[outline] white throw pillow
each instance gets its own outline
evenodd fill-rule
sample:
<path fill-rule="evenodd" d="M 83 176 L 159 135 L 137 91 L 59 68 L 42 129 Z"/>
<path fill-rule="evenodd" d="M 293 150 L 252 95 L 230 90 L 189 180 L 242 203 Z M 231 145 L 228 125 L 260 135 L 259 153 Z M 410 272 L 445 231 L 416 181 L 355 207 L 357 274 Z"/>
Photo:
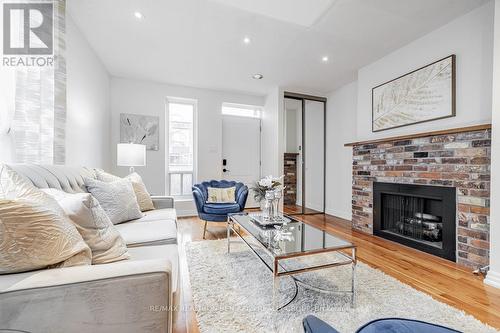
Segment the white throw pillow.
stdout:
<path fill-rule="evenodd" d="M 136 195 L 137 201 L 142 212 L 153 210 L 154 206 L 150 195 L 141 177 L 138 173 L 135 172 L 123 178 L 124 179 L 129 179 L 132 183 L 133 188 Z M 111 182 L 123 179 L 122 178 L 108 173 L 96 168 L 96 175 L 98 180 L 106 182 Z"/>
<path fill-rule="evenodd" d="M 137 199 L 132 184 L 129 180 L 123 179 L 112 182 L 104 182 L 88 178 L 83 178 L 88 191 L 95 197 L 110 219 L 113 224 L 117 224 L 123 222 L 135 219 L 141 218 L 143 215 L 137 202 Z"/>
<path fill-rule="evenodd" d="M 50 267 L 65 267 L 81 265 L 89 265 L 91 261 L 91 252 L 74 225 L 54 199 L 34 186 L 6 165 L 0 167 L 0 274 L 20 272 Z"/>
<path fill-rule="evenodd" d="M 89 193 L 78 193 L 72 194 L 56 189 L 44 189 L 43 191 L 56 199 L 67 215 L 75 225 L 92 252 L 92 264 L 100 264 L 113 262 L 130 258 L 125 242 L 97 200 Z"/>
<path fill-rule="evenodd" d="M 234 187 L 222 188 L 218 188 L 208 187 L 207 190 L 208 194 L 207 203 L 236 203 L 235 198 L 235 194 L 236 188 Z"/>

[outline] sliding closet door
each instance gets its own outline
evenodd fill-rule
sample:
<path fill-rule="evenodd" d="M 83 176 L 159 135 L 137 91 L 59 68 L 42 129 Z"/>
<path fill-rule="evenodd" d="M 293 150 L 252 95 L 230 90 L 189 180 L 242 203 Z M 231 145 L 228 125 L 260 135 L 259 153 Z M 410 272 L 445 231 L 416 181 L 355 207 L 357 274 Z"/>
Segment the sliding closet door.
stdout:
<path fill-rule="evenodd" d="M 315 213 L 320 213 L 324 212 L 325 186 L 325 103 L 320 101 L 304 100 L 304 174 L 305 184 L 303 200 L 304 202 L 304 214 Z"/>
<path fill-rule="evenodd" d="M 286 214 L 302 214 L 303 208 L 302 196 L 303 192 L 302 169 L 302 143 L 303 137 L 302 133 L 303 129 L 302 123 L 303 119 L 302 99 L 285 98 L 285 132 L 285 150 L 283 158 L 284 164 L 283 169 L 285 190 L 284 192 L 283 209 Z"/>

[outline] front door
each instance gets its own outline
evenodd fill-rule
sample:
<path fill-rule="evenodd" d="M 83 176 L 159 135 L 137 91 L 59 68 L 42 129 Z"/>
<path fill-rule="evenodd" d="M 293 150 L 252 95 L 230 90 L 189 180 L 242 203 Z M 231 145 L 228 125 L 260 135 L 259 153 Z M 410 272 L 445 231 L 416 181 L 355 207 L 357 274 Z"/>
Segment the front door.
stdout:
<path fill-rule="evenodd" d="M 254 185 L 254 182 L 260 179 L 260 165 L 261 145 L 260 140 L 261 136 L 260 131 L 260 118 L 255 118 L 223 115 L 222 120 L 222 159 L 221 164 L 223 179 L 242 182 L 250 188 Z M 248 208 L 257 207 L 260 205 L 254 200 L 252 191 L 250 190 L 246 206 Z"/>

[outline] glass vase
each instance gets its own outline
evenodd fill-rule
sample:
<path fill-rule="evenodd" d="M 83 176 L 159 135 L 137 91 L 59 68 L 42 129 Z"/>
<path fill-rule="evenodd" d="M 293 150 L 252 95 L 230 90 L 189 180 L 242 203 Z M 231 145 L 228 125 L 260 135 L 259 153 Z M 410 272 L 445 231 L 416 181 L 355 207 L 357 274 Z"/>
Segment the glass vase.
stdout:
<path fill-rule="evenodd" d="M 265 220 L 270 220 L 274 219 L 275 213 L 274 200 L 275 202 L 275 192 L 271 190 L 267 191 L 266 190 L 265 196 L 263 214 Z"/>
<path fill-rule="evenodd" d="M 280 200 L 282 197 L 282 191 L 281 189 L 278 189 L 274 190 L 273 211 L 274 213 L 273 217 L 275 220 L 279 220 L 279 204 Z"/>

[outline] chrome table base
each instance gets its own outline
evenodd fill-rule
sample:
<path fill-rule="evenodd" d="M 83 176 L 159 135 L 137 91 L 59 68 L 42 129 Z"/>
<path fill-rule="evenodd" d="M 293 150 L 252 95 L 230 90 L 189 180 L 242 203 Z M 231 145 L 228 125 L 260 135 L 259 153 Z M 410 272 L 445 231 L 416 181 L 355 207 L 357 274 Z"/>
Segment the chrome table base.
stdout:
<path fill-rule="evenodd" d="M 227 252 L 230 253 L 231 249 L 231 232 L 234 232 L 248 247 L 264 264 L 273 273 L 273 309 L 278 311 L 289 305 L 296 299 L 298 292 L 299 284 L 305 288 L 319 292 L 333 294 L 338 293 L 351 294 L 351 307 L 355 307 L 356 299 L 356 247 L 351 247 L 335 249 L 328 251 L 324 251 L 308 253 L 304 253 L 301 255 L 283 256 L 279 257 L 272 254 L 262 243 L 257 240 L 259 247 L 273 259 L 273 266 L 271 267 L 244 237 L 241 233 L 240 227 L 236 231 L 235 225 L 241 226 L 230 217 L 227 222 Z M 294 275 L 307 272 L 334 267 L 342 266 L 344 265 L 352 265 L 351 290 L 347 291 L 327 290 L 313 286 Z M 322 253 L 333 252 L 341 254 L 346 260 L 339 262 L 334 262 L 327 264 L 293 270 L 286 270 L 279 262 L 279 260 Z M 278 305 L 279 287 L 279 278 L 289 276 L 292 278 L 295 288 L 293 297 L 282 305 Z M 340 251 L 342 250 L 351 250 L 350 256 Z"/>

